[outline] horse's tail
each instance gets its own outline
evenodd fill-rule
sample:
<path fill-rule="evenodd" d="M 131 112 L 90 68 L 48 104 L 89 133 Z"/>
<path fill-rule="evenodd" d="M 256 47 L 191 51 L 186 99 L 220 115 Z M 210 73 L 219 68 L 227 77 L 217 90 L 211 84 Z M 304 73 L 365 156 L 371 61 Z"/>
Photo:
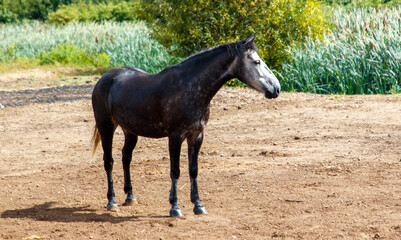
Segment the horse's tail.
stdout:
<path fill-rule="evenodd" d="M 108 129 L 114 125 L 113 121 L 111 117 L 110 110 L 108 102 L 110 90 L 114 82 L 114 78 L 121 74 L 126 69 L 122 68 L 114 68 L 102 76 L 94 87 L 92 94 L 92 106 L 94 113 L 95 121 L 96 123 L 94 127 L 93 136 L 91 141 L 92 143 L 92 157 L 95 153 L 101 139 L 101 132 L 103 135 L 103 131 L 100 132 L 99 129 Z M 113 131 L 111 134 L 115 133 Z"/>
<path fill-rule="evenodd" d="M 92 156 L 94 156 L 96 152 L 96 150 L 100 141 L 101 141 L 101 137 L 99 131 L 97 127 L 97 125 L 95 125 L 94 130 L 93 136 L 91 141 L 92 143 L 92 150 L 93 148 Z"/>

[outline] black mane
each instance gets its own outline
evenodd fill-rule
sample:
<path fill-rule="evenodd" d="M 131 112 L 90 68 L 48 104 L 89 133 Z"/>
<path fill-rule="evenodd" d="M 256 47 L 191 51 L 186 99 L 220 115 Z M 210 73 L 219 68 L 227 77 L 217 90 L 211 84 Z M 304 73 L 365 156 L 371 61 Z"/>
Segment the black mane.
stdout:
<path fill-rule="evenodd" d="M 240 56 L 244 51 L 244 44 L 247 40 L 242 40 L 236 42 L 226 43 L 208 48 L 195 53 L 182 61 L 180 62 L 182 63 L 193 60 L 204 55 L 212 53 L 216 51 L 222 50 L 226 50 L 227 51 L 233 56 Z M 252 43 L 252 44 L 249 50 L 255 51 L 259 51 L 255 43 Z"/>

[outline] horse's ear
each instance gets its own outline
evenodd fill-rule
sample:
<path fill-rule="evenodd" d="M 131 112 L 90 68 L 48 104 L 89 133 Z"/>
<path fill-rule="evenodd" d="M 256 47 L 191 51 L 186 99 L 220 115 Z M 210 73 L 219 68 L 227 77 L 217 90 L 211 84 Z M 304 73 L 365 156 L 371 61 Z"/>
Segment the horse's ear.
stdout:
<path fill-rule="evenodd" d="M 244 48 L 244 49 L 248 49 L 252 48 L 252 45 L 256 36 L 256 34 L 253 34 L 250 38 L 246 39 L 244 45 L 243 44 Z"/>

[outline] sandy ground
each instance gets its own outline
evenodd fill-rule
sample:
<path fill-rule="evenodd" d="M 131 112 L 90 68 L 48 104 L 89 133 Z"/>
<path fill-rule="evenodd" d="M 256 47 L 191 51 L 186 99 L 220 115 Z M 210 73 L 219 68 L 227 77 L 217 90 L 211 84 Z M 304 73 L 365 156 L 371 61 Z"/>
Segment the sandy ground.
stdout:
<path fill-rule="evenodd" d="M 178 197 L 184 214 L 182 218 L 168 218 L 170 206 L 168 200 L 170 184 L 167 139 L 140 139 L 133 156 L 132 170 L 134 193 L 140 204 L 128 207 L 121 206 L 124 200 L 121 154 L 123 135 L 118 128 L 114 142 L 114 174 L 116 197 L 120 207 L 120 212 L 106 212 L 106 177 L 103 167 L 101 148 L 92 159 L 90 141 L 94 123 L 89 100 L 36 104 L 0 110 L 0 239 L 401 239 L 401 95 L 375 96 L 326 96 L 307 94 L 283 93 L 277 100 L 268 100 L 255 91 L 240 89 L 222 89 L 212 101 L 210 120 L 205 132 L 205 139 L 201 150 L 199 180 L 200 198 L 210 214 L 201 216 L 194 216 L 189 196 L 190 191 L 185 144 L 183 145 Z"/>

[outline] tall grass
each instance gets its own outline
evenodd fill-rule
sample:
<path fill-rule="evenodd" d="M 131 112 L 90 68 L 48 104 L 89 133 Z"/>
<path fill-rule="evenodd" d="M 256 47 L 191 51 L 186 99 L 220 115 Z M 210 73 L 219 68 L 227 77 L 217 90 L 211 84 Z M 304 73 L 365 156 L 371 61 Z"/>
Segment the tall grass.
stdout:
<path fill-rule="evenodd" d="M 130 66 L 139 68 L 152 73 L 157 72 L 174 62 L 163 46 L 151 38 L 149 29 L 141 22 L 129 23 L 130 22 L 116 23 L 112 22 L 96 23 L 71 23 L 64 25 L 59 25 L 47 24 L 39 22 L 30 22 L 32 23 L 12 24 L 6 24 L 0 25 L 0 61 L 6 61 L 12 59 L 24 57 L 31 58 L 36 58 L 40 53 L 47 52 L 60 45 L 66 44 L 75 46 L 81 49 L 99 54 L 104 53 L 109 56 L 109 62 L 111 66 Z"/>
<path fill-rule="evenodd" d="M 293 47 L 288 50 L 292 57 L 283 66 L 280 78 L 284 90 L 320 93 L 365 94 L 381 94 L 401 92 L 401 7 L 391 9 L 354 9 L 349 11 L 337 10 L 333 13 L 332 21 L 334 25 L 333 30 L 326 35 L 323 41 L 310 39 L 299 47 Z"/>

